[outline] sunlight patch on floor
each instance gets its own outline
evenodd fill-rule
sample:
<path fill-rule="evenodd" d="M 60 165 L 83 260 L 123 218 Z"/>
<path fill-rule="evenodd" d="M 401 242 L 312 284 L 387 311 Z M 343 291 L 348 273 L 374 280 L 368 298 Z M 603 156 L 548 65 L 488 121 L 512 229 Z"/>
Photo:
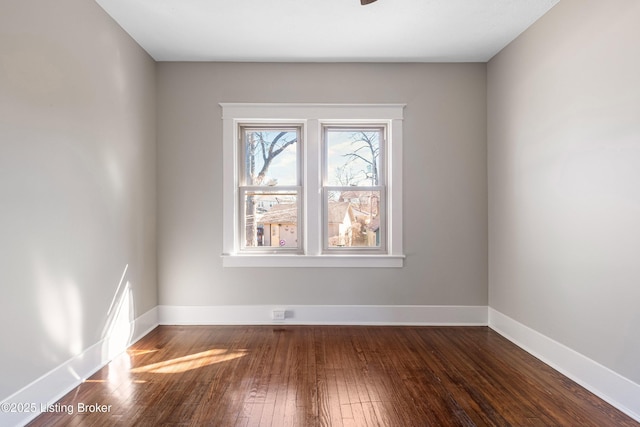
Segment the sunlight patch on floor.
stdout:
<path fill-rule="evenodd" d="M 241 350 L 231 351 L 223 349 L 213 349 L 185 356 L 132 369 L 131 373 L 148 373 L 165 374 L 180 373 L 223 362 L 243 357 L 247 354 L 247 350 Z"/>
<path fill-rule="evenodd" d="M 131 356 L 136 356 L 152 353 L 159 351 L 157 349 L 145 350 L 140 350 L 130 349 L 126 352 Z"/>

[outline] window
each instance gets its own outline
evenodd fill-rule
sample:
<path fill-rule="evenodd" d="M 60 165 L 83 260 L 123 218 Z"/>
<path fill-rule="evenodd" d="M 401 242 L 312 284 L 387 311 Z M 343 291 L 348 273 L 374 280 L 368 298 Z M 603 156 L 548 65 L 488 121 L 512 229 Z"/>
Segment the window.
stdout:
<path fill-rule="evenodd" d="M 301 126 L 260 126 L 239 124 L 239 162 L 237 170 L 239 174 L 240 214 L 239 222 L 240 228 L 240 245 L 242 251 L 255 251 L 276 248 L 281 252 L 302 253 L 302 224 L 299 220 L 302 216 L 301 207 L 302 196 L 301 174 Z"/>
<path fill-rule="evenodd" d="M 402 244 L 402 105 L 252 104 L 221 104 L 223 111 L 223 183 L 223 265 L 275 267 L 292 266 L 318 266 L 401 267 L 403 263 Z"/>
<path fill-rule="evenodd" d="M 384 155 L 386 144 L 386 125 L 358 125 L 324 125 L 322 134 L 323 152 L 323 227 L 323 247 L 325 252 L 363 251 L 385 253 L 386 227 L 384 203 L 385 192 L 385 170 Z"/>

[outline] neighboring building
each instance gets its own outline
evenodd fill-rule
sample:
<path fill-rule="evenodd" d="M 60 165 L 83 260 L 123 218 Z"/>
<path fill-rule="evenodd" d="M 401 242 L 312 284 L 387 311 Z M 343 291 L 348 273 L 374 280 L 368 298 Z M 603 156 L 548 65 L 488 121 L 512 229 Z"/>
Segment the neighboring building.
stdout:
<path fill-rule="evenodd" d="M 350 202 L 336 202 L 330 201 L 328 207 L 328 224 L 329 246 L 352 246 L 353 233 L 352 226 L 356 221 L 354 213 Z"/>
<path fill-rule="evenodd" d="M 272 206 L 263 214 L 257 217 L 258 225 L 258 230 L 262 229 L 262 244 L 258 243 L 261 246 L 290 247 L 298 247 L 297 224 L 298 208 L 296 204 L 288 203 L 283 204 L 276 204 Z"/>
<path fill-rule="evenodd" d="M 297 247 L 298 243 L 297 228 L 297 204 L 275 204 L 267 211 L 258 217 L 258 234 L 263 236 L 260 246 Z M 354 211 L 349 202 L 338 202 L 330 201 L 328 208 L 328 222 L 329 246 L 353 246 L 353 226 L 356 222 Z"/>

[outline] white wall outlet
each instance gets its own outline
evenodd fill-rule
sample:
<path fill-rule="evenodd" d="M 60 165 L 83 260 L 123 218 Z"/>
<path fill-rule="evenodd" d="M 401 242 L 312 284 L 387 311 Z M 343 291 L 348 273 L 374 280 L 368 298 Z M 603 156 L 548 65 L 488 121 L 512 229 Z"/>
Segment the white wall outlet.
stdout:
<path fill-rule="evenodd" d="M 286 311 L 282 309 L 274 309 L 272 312 L 272 320 L 285 320 L 285 317 Z"/>

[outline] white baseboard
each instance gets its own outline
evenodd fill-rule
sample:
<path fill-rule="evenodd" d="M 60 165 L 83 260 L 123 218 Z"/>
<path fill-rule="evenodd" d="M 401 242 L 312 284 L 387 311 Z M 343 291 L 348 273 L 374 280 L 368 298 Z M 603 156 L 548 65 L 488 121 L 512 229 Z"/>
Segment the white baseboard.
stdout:
<path fill-rule="evenodd" d="M 159 324 L 166 325 L 222 325 L 226 324 L 239 325 L 284 325 L 401 325 L 486 326 L 488 323 L 487 306 L 387 306 L 319 305 L 244 305 L 240 306 L 159 306 Z M 278 321 L 272 319 L 272 310 L 285 310 L 285 319 Z"/>
<path fill-rule="evenodd" d="M 556 341 L 540 333 L 489 307 L 488 314 L 489 327 L 553 368 L 577 383 L 637 421 L 640 421 L 640 386 L 617 373 Z"/>
<path fill-rule="evenodd" d="M 493 309 L 485 306 L 355 306 L 260 305 L 256 306 L 157 306 L 132 321 L 132 336 L 127 346 L 139 340 L 158 325 L 223 325 L 227 324 L 282 325 L 387 325 L 488 326 L 522 348 L 636 420 L 640 422 L 640 386 L 594 361 Z M 110 361 L 105 355 L 105 340 L 101 340 L 84 351 L 5 399 L 0 404 L 15 404 L 36 402 L 38 411 L 31 413 L 0 412 L 0 426 L 23 426 L 38 415 L 41 401 L 45 406 L 54 403 Z M 286 315 L 283 321 L 271 320 L 272 310 L 285 310 Z"/>
<path fill-rule="evenodd" d="M 84 380 L 107 364 L 114 357 L 109 357 L 105 349 L 106 337 L 85 350 L 26 386 L 2 401 L 0 405 L 11 407 L 15 404 L 14 409 L 22 409 L 15 412 L 0 411 L 0 426 L 23 426 L 38 416 L 42 412 L 41 408 L 45 408 L 54 403 L 76 387 Z M 158 311 L 155 307 L 131 322 L 131 337 L 123 347 L 120 352 L 143 337 L 158 325 Z M 24 404 L 35 405 L 28 411 L 22 410 Z M 112 354 L 113 348 L 110 348 Z"/>

